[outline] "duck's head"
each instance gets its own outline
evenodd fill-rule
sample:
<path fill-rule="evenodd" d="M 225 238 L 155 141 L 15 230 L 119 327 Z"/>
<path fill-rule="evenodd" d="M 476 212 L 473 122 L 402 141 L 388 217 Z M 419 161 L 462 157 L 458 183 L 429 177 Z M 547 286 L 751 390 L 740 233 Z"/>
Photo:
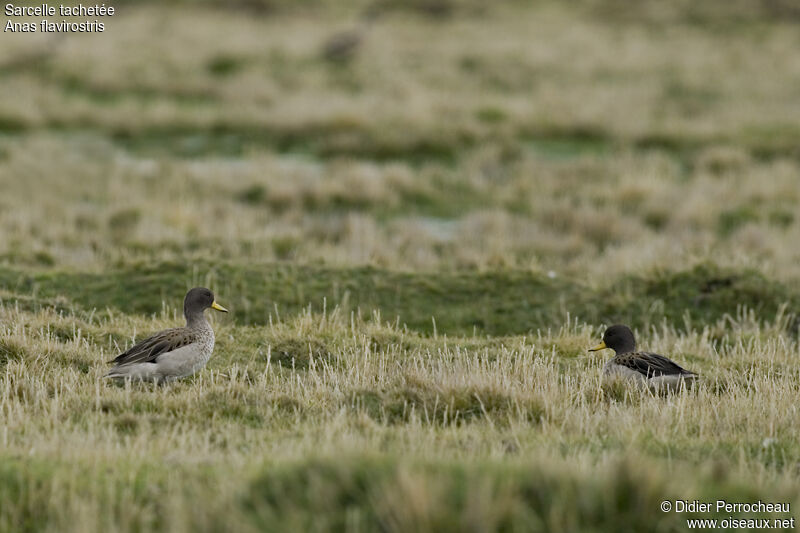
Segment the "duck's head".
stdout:
<path fill-rule="evenodd" d="M 186 295 L 184 302 L 184 313 L 187 318 L 198 314 L 202 314 L 205 309 L 211 308 L 225 313 L 229 311 L 216 302 L 212 291 L 203 287 L 196 287 L 189 290 Z"/>
<path fill-rule="evenodd" d="M 603 336 L 602 342 L 590 349 L 589 351 L 596 351 L 608 348 L 612 349 L 617 353 L 627 353 L 634 352 L 636 348 L 635 338 L 630 328 L 624 325 L 613 325 L 606 329 Z"/>

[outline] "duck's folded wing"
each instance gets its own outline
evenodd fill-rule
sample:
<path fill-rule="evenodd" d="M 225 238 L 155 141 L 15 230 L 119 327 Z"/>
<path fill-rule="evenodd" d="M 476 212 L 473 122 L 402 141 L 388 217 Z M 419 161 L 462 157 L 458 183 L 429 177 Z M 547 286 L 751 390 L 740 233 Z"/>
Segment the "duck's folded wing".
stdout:
<path fill-rule="evenodd" d="M 627 367 L 643 375 L 648 378 L 674 375 L 695 376 L 693 372 L 686 370 L 671 360 L 661 355 L 647 352 L 635 352 L 616 357 L 615 362 L 620 365 Z"/>
<path fill-rule="evenodd" d="M 159 355 L 170 352 L 186 345 L 190 344 L 195 341 L 190 332 L 183 328 L 177 328 L 160 332 L 139 342 L 113 360 L 108 362 L 118 366 L 137 363 L 155 362 Z"/>

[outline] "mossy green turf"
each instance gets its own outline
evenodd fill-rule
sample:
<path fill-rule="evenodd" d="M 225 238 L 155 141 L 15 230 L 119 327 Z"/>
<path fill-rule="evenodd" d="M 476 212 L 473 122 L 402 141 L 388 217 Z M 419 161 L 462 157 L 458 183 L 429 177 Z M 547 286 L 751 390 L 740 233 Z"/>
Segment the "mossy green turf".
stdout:
<path fill-rule="evenodd" d="M 458 336 L 475 334 L 497 336 L 523 334 L 542 329 L 558 329 L 568 317 L 593 324 L 627 323 L 636 329 L 665 324 L 683 329 L 687 322 L 699 327 L 716 322 L 726 315 L 735 315 L 738 309 L 750 309 L 765 321 L 774 321 L 778 314 L 800 308 L 800 292 L 787 285 L 768 279 L 754 270 L 736 271 L 703 264 L 682 272 L 660 272 L 622 277 L 603 286 L 591 286 L 577 279 L 553 279 L 542 273 L 513 270 L 442 272 L 400 272 L 372 267 L 344 268 L 305 266 L 283 263 L 242 266 L 221 263 L 206 268 L 175 264 L 165 264 L 120 268 L 100 273 L 89 273 L 43 270 L 38 272 L 0 268 L 0 288 L 7 292 L 6 302 L 13 303 L 18 295 L 23 306 L 30 306 L 32 298 L 85 313 L 110 308 L 123 313 L 153 314 L 161 311 L 164 303 L 177 309 L 187 280 L 216 286 L 219 299 L 232 309 L 235 323 L 243 325 L 265 325 L 277 314 L 294 315 L 307 308 L 320 313 L 325 306 L 368 314 L 377 311 L 383 318 L 424 334 L 437 333 Z M 789 329 L 796 335 L 794 320 Z"/>

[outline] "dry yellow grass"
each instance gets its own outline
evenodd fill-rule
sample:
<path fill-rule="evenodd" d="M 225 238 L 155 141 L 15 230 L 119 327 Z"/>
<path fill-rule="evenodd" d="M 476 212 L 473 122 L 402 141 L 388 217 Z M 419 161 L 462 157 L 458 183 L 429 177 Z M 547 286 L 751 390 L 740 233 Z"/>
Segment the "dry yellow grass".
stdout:
<path fill-rule="evenodd" d="M 336 311 L 324 316 L 305 315 L 267 327 L 247 329 L 218 323 L 219 346 L 209 369 L 192 379 L 166 386 L 103 384 L 100 361 L 110 357 L 108 335 L 169 326 L 174 319 L 84 318 L 47 311 L 34 314 L 5 307 L 0 312 L 0 343 L 5 359 L 0 385 L 1 439 L 10 472 L 4 472 L 4 489 L 24 502 L 2 506 L 0 524 L 10 530 L 19 519 L 61 530 L 164 528 L 172 530 L 213 529 L 229 518 L 238 529 L 255 527 L 248 502 L 278 518 L 278 528 L 308 511 L 300 501 L 286 509 L 254 487 L 279 482 L 280 476 L 269 472 L 296 465 L 395 458 L 401 471 L 389 480 L 393 496 L 389 510 L 373 501 L 355 502 L 352 512 L 366 521 L 371 512 L 403 521 L 468 516 L 434 506 L 439 481 L 416 468 L 420 465 L 486 465 L 485 481 L 491 483 L 493 468 L 541 469 L 578 482 L 585 497 L 603 499 L 590 480 L 611 468 L 609 487 L 629 475 L 634 481 L 630 491 L 648 491 L 639 514 L 672 529 L 678 521 L 657 511 L 658 498 L 753 495 L 799 503 L 793 467 L 800 453 L 796 440 L 797 341 L 783 333 L 785 325 L 760 325 L 750 316 L 681 334 L 668 326 L 646 334 L 647 347 L 669 354 L 705 376 L 693 390 L 665 397 L 618 385 L 604 386 L 600 379 L 601 358 L 583 355 L 599 334 L 596 329 L 572 324 L 551 333 L 489 340 L 473 338 L 426 339 L 375 321 L 354 321 Z M 476 519 L 512 514 L 490 495 L 476 492 Z M 553 527 L 569 525 L 569 504 L 555 493 L 553 515 L 539 517 Z M 322 466 L 320 483 L 331 483 L 332 497 L 350 482 L 326 479 Z M 302 340 L 321 337 L 331 341 L 316 348 Z M 607 520 L 625 517 L 625 508 L 613 508 Z M 281 358 L 281 351 L 293 348 L 298 359 Z M 737 486 L 747 481 L 751 492 L 739 494 Z M 302 367 L 304 350 L 313 352 Z M 580 529 L 582 517 L 570 526 Z"/>

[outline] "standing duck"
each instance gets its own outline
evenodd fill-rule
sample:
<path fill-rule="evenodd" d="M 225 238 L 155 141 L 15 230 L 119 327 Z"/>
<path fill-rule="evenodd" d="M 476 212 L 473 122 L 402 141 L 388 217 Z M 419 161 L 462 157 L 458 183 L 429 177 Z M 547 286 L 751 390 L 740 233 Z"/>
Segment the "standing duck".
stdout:
<path fill-rule="evenodd" d="M 108 362 L 114 365 L 105 377 L 112 378 L 155 381 L 159 382 L 170 381 L 191 375 L 206 365 L 213 351 L 215 340 L 214 333 L 204 314 L 205 309 L 211 308 L 224 313 L 228 310 L 216 303 L 213 292 L 206 288 L 196 287 L 188 291 L 184 300 L 185 327 L 170 329 L 159 332 L 139 342 L 113 360 Z"/>

